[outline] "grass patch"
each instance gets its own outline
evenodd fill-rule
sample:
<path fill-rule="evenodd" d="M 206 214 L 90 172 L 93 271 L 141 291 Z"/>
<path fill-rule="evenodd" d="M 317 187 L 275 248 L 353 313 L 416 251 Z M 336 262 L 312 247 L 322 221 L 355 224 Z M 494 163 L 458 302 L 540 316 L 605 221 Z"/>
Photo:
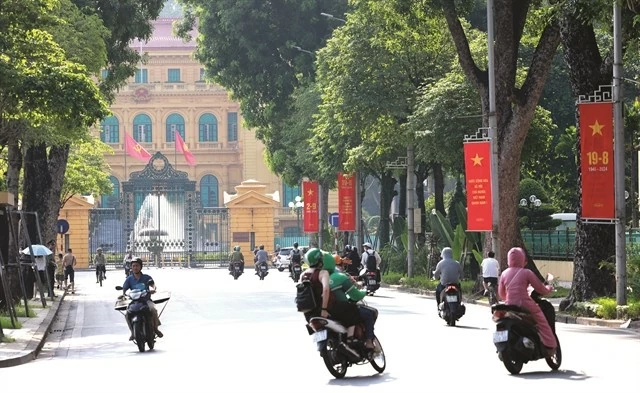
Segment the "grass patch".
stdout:
<path fill-rule="evenodd" d="M 1 325 L 3 329 L 13 329 L 13 326 L 12 326 L 10 317 L 2 315 L 0 315 L 0 325 Z M 14 328 L 18 329 L 22 328 L 22 324 L 18 321 L 16 321 L 16 327 Z"/>
<path fill-rule="evenodd" d="M 7 336 L 3 336 L 0 340 L 0 342 L 5 343 L 11 343 L 15 342 L 15 339 Z"/>
<path fill-rule="evenodd" d="M 570 292 L 570 288 L 558 287 L 556 287 L 552 292 L 545 296 L 547 298 L 567 298 Z"/>
<path fill-rule="evenodd" d="M 29 305 L 29 315 L 27 315 L 24 306 L 15 306 L 15 312 L 17 317 L 27 317 L 32 318 L 37 316 L 36 312 L 33 310 L 34 306 Z"/>

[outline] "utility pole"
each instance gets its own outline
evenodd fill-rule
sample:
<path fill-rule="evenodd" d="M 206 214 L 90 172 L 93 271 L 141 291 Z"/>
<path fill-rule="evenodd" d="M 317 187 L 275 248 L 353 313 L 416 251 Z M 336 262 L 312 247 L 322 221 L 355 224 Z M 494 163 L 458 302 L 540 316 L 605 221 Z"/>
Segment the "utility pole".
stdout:
<path fill-rule="evenodd" d="M 406 198 L 407 202 L 407 218 L 408 234 L 407 267 L 408 277 L 411 278 L 412 276 L 414 256 L 415 241 L 414 224 L 414 202 L 415 196 L 414 173 L 414 153 L 413 142 L 416 140 L 412 137 L 407 149 L 407 155 L 406 190 L 407 194 Z"/>
<path fill-rule="evenodd" d="M 616 297 L 617 305 L 626 305 L 627 301 L 626 290 L 626 250 L 625 227 L 626 222 L 625 209 L 625 183 L 624 175 L 625 157 L 622 90 L 622 53 L 621 20 L 621 6 L 618 1 L 614 1 L 613 19 L 614 41 L 613 93 L 614 119 L 614 152 L 615 196 L 615 211 L 616 219 L 615 223 L 616 265 Z"/>

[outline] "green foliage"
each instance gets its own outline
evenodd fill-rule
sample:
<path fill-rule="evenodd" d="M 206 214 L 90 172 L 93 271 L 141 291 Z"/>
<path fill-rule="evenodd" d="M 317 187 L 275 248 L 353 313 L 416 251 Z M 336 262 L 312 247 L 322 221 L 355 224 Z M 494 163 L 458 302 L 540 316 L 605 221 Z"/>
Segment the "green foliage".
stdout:
<path fill-rule="evenodd" d="M 95 196 L 112 194 L 112 185 L 109 179 L 109 168 L 104 159 L 104 156 L 113 152 L 112 148 L 96 138 L 91 138 L 90 140 L 78 143 L 73 146 L 70 153 L 65 174 L 65 178 L 62 189 L 61 200 L 61 207 L 75 194 L 80 194 L 84 195 L 91 194 Z"/>
<path fill-rule="evenodd" d="M 542 186 L 536 181 L 532 179 L 524 179 L 520 181 L 519 196 L 518 196 L 520 203 L 518 209 L 519 224 L 521 228 L 525 227 L 531 230 L 552 230 L 561 224 L 561 220 L 551 219 L 551 214 L 556 213 L 556 208 L 547 203 L 548 199 L 547 194 Z M 541 205 L 537 207 L 531 199 L 532 195 L 541 201 Z M 526 206 L 521 206 L 524 200 Z"/>
<path fill-rule="evenodd" d="M 13 325 L 12 325 L 10 317 L 3 314 L 0 314 L 0 326 L 4 329 L 14 329 Z M 15 321 L 15 329 L 21 329 L 22 325 L 19 321 Z M 2 342 L 14 342 L 15 340 L 5 336 Z M 12 341 L 9 340 L 14 340 Z"/>
<path fill-rule="evenodd" d="M 401 280 L 404 276 L 402 273 L 392 271 L 388 273 L 387 273 L 382 276 L 382 281 L 387 284 L 392 285 L 396 285 L 400 284 Z"/>
<path fill-rule="evenodd" d="M 627 283 L 630 297 L 637 299 L 640 299 L 640 245 L 631 243 L 627 247 Z"/>
<path fill-rule="evenodd" d="M 640 318 L 640 301 L 636 301 L 636 302 L 630 304 L 627 309 L 627 317 L 633 319 L 635 319 Z"/>
<path fill-rule="evenodd" d="M 611 298 L 597 298 L 592 301 L 599 306 L 596 310 L 596 315 L 601 318 L 606 319 L 617 319 L 617 311 L 616 306 L 617 308 L 616 300 Z"/>

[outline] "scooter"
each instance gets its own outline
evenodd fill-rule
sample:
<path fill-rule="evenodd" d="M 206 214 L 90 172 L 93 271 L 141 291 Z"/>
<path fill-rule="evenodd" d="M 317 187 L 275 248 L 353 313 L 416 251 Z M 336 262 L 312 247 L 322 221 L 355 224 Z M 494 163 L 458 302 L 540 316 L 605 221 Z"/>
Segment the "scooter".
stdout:
<path fill-rule="evenodd" d="M 362 281 L 362 286 L 366 288 L 367 295 L 373 296 L 376 291 L 380 288 L 380 283 L 378 280 L 378 271 L 367 270 L 366 268 L 360 272 L 360 276 L 358 281 Z"/>
<path fill-rule="evenodd" d="M 553 356 L 549 356 L 540 338 L 532 315 L 525 309 L 514 305 L 498 304 L 492 306 L 493 318 L 496 324 L 493 340 L 497 350 L 499 358 L 510 373 L 516 375 L 520 373 L 524 363 L 544 358 L 549 367 L 553 370 L 557 370 L 560 366 L 562 361 L 562 352 L 555 328 L 555 310 L 552 304 L 534 291 L 529 296 L 539 305 L 553 332 L 557 342 L 556 352 Z"/>
<path fill-rule="evenodd" d="M 446 321 L 448 326 L 455 326 L 457 321 L 466 313 L 466 307 L 462 302 L 462 298 L 460 290 L 457 285 L 453 283 L 449 283 L 443 287 L 445 287 L 440 293 L 439 316 Z"/>
<path fill-rule="evenodd" d="M 297 263 L 293 263 L 292 267 L 291 278 L 292 278 L 294 282 L 298 282 L 299 279 L 302 272 L 301 264 Z"/>
<path fill-rule="evenodd" d="M 386 364 L 386 358 L 382 347 L 377 337 L 373 338 L 374 349 L 369 349 L 364 346 L 364 325 L 361 323 L 356 326 L 354 337 L 358 339 L 357 344 L 348 345 L 346 340 L 347 336 L 347 328 L 335 320 L 319 317 L 312 317 L 307 325 L 307 329 L 313 340 L 322 358 L 327 369 L 335 378 L 340 379 L 345 376 L 348 368 L 356 364 L 361 365 L 368 363 L 379 373 L 385 372 Z M 378 314 L 374 308 L 376 319 Z"/>
<path fill-rule="evenodd" d="M 269 274 L 268 271 L 268 267 L 266 263 L 260 263 L 258 267 L 258 276 L 260 280 L 264 280 L 265 277 Z"/>
<path fill-rule="evenodd" d="M 126 317 L 131 323 L 133 333 L 134 341 L 138 348 L 139 352 L 145 352 L 145 345 L 147 345 L 150 351 L 154 349 L 156 335 L 151 323 L 152 316 L 146 301 L 148 293 L 147 289 L 133 289 L 128 291 L 126 295 L 119 296 L 114 308 Z M 152 300 L 156 304 L 165 303 L 162 309 L 158 311 L 159 317 L 166 306 L 166 302 L 170 299 L 170 295 L 159 299 Z M 119 291 L 123 289 L 120 285 L 114 288 Z"/>
<path fill-rule="evenodd" d="M 234 280 L 237 280 L 242 274 L 243 273 L 242 270 L 241 262 L 232 262 L 231 273 L 234 278 Z"/>

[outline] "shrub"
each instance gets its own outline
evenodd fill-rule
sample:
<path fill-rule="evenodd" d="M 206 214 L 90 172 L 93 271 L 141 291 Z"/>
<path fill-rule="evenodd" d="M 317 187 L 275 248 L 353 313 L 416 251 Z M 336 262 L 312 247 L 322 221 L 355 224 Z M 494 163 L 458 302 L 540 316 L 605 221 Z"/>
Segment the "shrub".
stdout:
<path fill-rule="evenodd" d="M 423 289 L 428 290 L 435 290 L 436 286 L 437 286 L 438 282 L 437 280 L 432 280 L 426 276 L 417 275 L 411 278 L 404 277 L 402 281 L 402 285 L 407 287 Z"/>
<path fill-rule="evenodd" d="M 617 308 L 616 300 L 612 298 L 598 298 L 593 300 L 599 307 L 596 310 L 596 315 L 601 318 L 606 319 L 617 319 L 617 311 L 616 306 Z"/>
<path fill-rule="evenodd" d="M 640 318 L 640 302 L 636 302 L 630 304 L 627 309 L 627 317 L 630 318 Z"/>
<path fill-rule="evenodd" d="M 388 273 L 383 275 L 382 280 L 385 283 L 391 285 L 396 285 L 400 284 L 402 277 L 403 279 L 403 274 L 395 272 L 390 272 Z"/>

